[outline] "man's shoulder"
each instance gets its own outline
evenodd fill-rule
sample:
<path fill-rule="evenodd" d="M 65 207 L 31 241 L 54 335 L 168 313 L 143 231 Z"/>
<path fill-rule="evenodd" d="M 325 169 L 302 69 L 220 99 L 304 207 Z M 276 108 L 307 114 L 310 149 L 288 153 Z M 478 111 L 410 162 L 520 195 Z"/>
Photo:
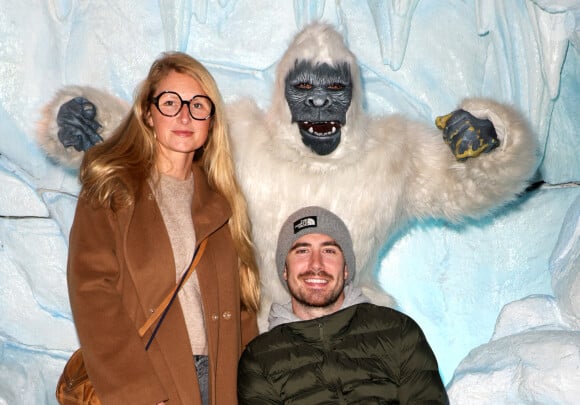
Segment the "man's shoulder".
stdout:
<path fill-rule="evenodd" d="M 255 337 L 248 345 L 246 350 L 253 352 L 254 355 L 258 355 L 261 353 L 268 352 L 274 350 L 279 350 L 292 344 L 292 339 L 290 334 L 286 332 L 287 324 L 282 324 Z"/>
<path fill-rule="evenodd" d="M 385 317 L 393 319 L 404 319 L 409 318 L 407 315 L 393 308 L 378 305 L 371 303 L 362 303 L 354 305 L 354 307 L 358 316 L 362 316 L 363 314 L 367 314 L 370 316 L 374 316 Z"/>
<path fill-rule="evenodd" d="M 393 308 L 381 306 L 370 303 L 363 303 L 355 305 L 356 311 L 352 320 L 357 324 L 362 324 L 366 325 L 365 328 L 375 328 L 380 329 L 398 327 L 405 325 L 412 328 L 418 325 L 410 316 Z"/>

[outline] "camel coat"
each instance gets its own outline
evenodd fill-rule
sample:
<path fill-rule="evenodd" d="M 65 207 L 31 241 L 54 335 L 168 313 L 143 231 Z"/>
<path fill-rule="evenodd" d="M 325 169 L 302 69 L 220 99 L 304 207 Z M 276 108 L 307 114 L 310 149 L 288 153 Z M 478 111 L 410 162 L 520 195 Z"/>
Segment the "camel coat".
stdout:
<path fill-rule="evenodd" d="M 137 192 L 134 206 L 116 211 L 93 207 L 83 199 L 79 199 L 70 235 L 69 257 L 67 274 L 71 307 L 88 374 L 103 404 L 141 404 L 152 405 L 164 400 L 169 405 L 196 405 L 201 403 L 193 357 L 179 301 L 174 302 L 148 351 L 143 348 L 151 334 L 151 330 L 141 339 L 137 331 L 176 283 L 176 272 L 171 245 L 159 208 L 149 186 L 144 183 Z M 258 332 L 255 315 L 241 310 L 237 258 L 227 223 L 231 214 L 227 201 L 209 187 L 202 169 L 194 165 L 194 191 L 192 214 L 197 244 L 208 237 L 207 248 L 196 270 L 202 295 L 209 356 L 210 400 L 215 405 L 237 404 L 236 393 L 237 362 L 244 347 Z M 199 325 L 199 333 L 204 333 L 204 325 Z"/>

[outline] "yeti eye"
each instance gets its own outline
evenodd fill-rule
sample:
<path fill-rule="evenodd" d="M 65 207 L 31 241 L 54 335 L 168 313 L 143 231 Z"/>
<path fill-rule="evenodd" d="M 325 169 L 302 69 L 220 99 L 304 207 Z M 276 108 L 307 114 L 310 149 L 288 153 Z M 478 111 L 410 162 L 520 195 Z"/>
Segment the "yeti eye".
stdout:
<path fill-rule="evenodd" d="M 303 82 L 295 85 L 296 88 L 298 89 L 305 90 L 309 90 L 313 88 L 313 85 L 309 83 L 305 82 Z"/>
<path fill-rule="evenodd" d="M 344 85 L 341 83 L 333 83 L 331 84 L 326 87 L 330 90 L 342 90 L 344 89 Z"/>

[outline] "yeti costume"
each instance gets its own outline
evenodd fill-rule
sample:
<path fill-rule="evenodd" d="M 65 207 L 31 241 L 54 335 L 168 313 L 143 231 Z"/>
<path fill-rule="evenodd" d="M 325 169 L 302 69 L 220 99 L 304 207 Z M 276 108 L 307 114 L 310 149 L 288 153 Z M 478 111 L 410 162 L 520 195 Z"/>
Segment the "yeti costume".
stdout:
<path fill-rule="evenodd" d="M 491 120 L 500 145 L 487 153 L 462 161 L 457 160 L 437 128 L 396 115 L 373 118 L 364 113 L 361 79 L 356 58 L 345 45 L 342 36 L 330 25 L 314 22 L 298 33 L 279 63 L 271 105 L 267 111 L 261 110 L 253 100 L 243 99 L 227 106 L 232 144 L 239 180 L 248 201 L 263 289 L 262 313 L 260 317 L 260 330 L 267 330 L 266 318 L 272 302 L 285 303 L 290 296 L 278 280 L 275 258 L 277 236 L 283 222 L 289 214 L 304 206 L 316 205 L 329 209 L 343 219 L 352 234 L 357 270 L 355 282 L 375 304 L 394 305 L 392 297 L 378 289 L 374 274 L 380 249 L 396 231 L 413 218 L 441 218 L 455 222 L 465 217 L 479 217 L 515 198 L 527 185 L 537 166 L 536 141 L 523 117 L 512 108 L 487 99 L 466 99 L 458 107 L 478 118 Z M 336 66 L 345 67 L 350 74 L 351 98 L 345 116 L 319 128 L 331 128 L 337 142 L 335 148 L 321 155 L 303 142 L 304 133 L 294 119 L 287 97 L 288 77 L 304 76 L 304 81 L 308 81 L 308 67 L 323 69 L 311 75 L 319 79 Z M 75 88 L 74 95 L 87 97 L 97 105 L 97 118 L 113 104 L 102 102 L 104 96 L 94 97 L 92 91 Z M 45 121 L 55 122 L 57 107 L 68 100 L 57 98 L 47 108 Z M 40 128 L 39 140 L 57 137 L 52 129 Z M 102 131 L 103 139 L 113 129 L 104 127 Z"/>
<path fill-rule="evenodd" d="M 254 240 L 259 256 L 264 298 L 282 302 L 286 294 L 277 277 L 275 261 L 276 235 L 285 218 L 296 209 L 306 205 L 319 205 L 334 212 L 343 219 L 351 233 L 357 260 L 357 280 L 374 302 L 391 305 L 389 298 L 376 290 L 373 270 L 377 264 L 379 250 L 393 233 L 412 218 L 438 217 L 456 221 L 464 217 L 477 217 L 512 199 L 525 188 L 536 167 L 536 142 L 522 116 L 510 108 L 489 100 L 477 99 L 465 100 L 460 107 L 478 117 L 491 119 L 497 131 L 501 145 L 491 152 L 463 162 L 456 161 L 437 129 L 395 115 L 372 119 L 362 112 L 361 83 L 356 59 L 344 45 L 342 37 L 329 25 L 314 24 L 299 33 L 278 65 L 276 83 L 271 107 L 265 114 L 250 100 L 229 106 L 229 119 L 239 179 L 248 200 L 253 227 Z M 342 131 L 340 146 L 329 155 L 319 156 L 301 142 L 296 123 L 292 123 L 290 111 L 284 95 L 284 79 L 297 60 L 303 59 L 331 63 L 347 62 L 350 66 L 353 86 L 352 99 Z"/>

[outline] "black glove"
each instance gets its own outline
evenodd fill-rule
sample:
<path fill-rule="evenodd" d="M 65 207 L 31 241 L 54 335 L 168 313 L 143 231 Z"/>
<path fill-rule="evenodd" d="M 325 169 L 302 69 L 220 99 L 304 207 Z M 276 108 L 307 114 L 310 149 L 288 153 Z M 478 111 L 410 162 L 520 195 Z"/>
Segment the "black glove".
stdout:
<path fill-rule="evenodd" d="M 58 138 L 65 148 L 72 147 L 77 151 L 85 151 L 97 143 L 102 142 L 102 137 L 96 132 L 102 127 L 96 120 L 96 109 L 95 105 L 85 98 L 78 96 L 60 106 L 57 116 L 57 123 L 59 127 Z"/>
<path fill-rule="evenodd" d="M 451 149 L 457 160 L 462 161 L 472 157 L 476 157 L 480 154 L 489 152 L 498 146 L 500 142 L 497 136 L 494 126 L 490 120 L 477 118 L 465 110 L 457 110 L 447 115 L 438 117 L 435 122 L 438 128 L 443 130 L 443 138 L 445 142 Z"/>

